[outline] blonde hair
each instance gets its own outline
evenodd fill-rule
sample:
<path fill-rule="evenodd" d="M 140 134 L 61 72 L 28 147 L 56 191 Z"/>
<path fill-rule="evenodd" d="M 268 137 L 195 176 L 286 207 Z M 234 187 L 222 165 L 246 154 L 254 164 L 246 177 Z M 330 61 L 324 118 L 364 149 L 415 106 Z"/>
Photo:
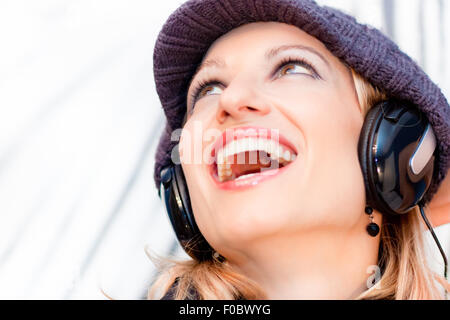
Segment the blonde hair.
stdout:
<path fill-rule="evenodd" d="M 381 228 L 379 255 L 379 265 L 382 270 L 382 276 L 376 284 L 357 297 L 357 299 L 393 299 L 397 300 L 412 299 L 442 299 L 443 295 L 437 285 L 438 282 L 449 292 L 450 286 L 446 280 L 434 273 L 426 264 L 426 258 L 423 234 L 425 230 L 424 226 L 421 222 L 419 208 L 415 207 L 409 213 L 399 216 L 384 215 Z M 214 258 L 209 261 L 200 262 L 193 260 L 183 261 L 155 258 L 150 255 L 151 259 L 157 264 L 159 276 L 149 289 L 148 299 L 160 299 L 170 288 L 173 299 L 202 299 L 206 300 L 219 299 L 223 300 L 232 299 L 266 299 L 266 294 L 258 285 L 244 276 L 233 271 L 226 261 L 221 262 Z M 380 90 L 373 86 L 355 71 L 350 68 L 353 78 L 357 97 L 364 117 L 372 106 L 386 99 L 386 95 Z"/>

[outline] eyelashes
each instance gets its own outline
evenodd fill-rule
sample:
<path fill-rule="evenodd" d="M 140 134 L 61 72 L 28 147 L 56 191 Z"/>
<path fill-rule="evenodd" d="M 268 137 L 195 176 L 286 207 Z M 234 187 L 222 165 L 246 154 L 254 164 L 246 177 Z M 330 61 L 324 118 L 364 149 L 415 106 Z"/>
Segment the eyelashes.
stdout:
<path fill-rule="evenodd" d="M 210 86 L 219 85 L 223 84 L 218 80 L 214 78 L 208 78 L 210 79 L 206 79 L 198 81 L 193 89 L 191 94 L 190 95 L 191 102 L 192 106 L 193 107 L 199 98 L 200 93 L 207 87 Z"/>
<path fill-rule="evenodd" d="M 314 67 L 312 63 L 307 60 L 303 58 L 294 58 L 289 56 L 282 59 L 276 66 L 271 74 L 271 78 L 275 77 L 278 78 L 288 74 L 278 75 L 279 71 L 284 67 L 290 64 L 294 65 L 298 65 L 309 71 L 309 73 L 300 73 L 309 76 L 315 79 L 322 79 Z M 190 110 L 192 113 L 195 103 L 201 98 L 200 93 L 208 87 L 213 86 L 223 86 L 223 82 L 216 78 L 212 77 L 198 81 L 193 88 L 192 92 L 189 96 L 191 102 L 191 106 Z M 294 74 L 300 74 L 299 72 Z"/>

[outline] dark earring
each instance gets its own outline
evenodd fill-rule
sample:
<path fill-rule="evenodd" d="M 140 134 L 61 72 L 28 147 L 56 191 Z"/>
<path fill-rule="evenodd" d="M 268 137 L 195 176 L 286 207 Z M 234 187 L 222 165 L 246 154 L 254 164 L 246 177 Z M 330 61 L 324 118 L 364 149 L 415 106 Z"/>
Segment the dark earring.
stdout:
<path fill-rule="evenodd" d="M 225 258 L 222 256 L 216 251 L 214 251 L 212 256 L 214 260 L 215 260 L 221 263 L 225 261 Z"/>
<path fill-rule="evenodd" d="M 370 216 L 371 222 L 367 225 L 366 229 L 369 235 L 373 237 L 376 237 L 378 234 L 380 230 L 379 226 L 375 223 L 373 221 L 373 210 L 370 206 L 366 206 L 365 211 L 366 214 Z"/>

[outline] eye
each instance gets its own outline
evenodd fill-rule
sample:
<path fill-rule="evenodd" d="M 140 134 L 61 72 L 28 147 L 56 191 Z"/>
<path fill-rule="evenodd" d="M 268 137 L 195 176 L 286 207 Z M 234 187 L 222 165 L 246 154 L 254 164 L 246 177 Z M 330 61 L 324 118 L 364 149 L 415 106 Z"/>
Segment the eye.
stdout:
<path fill-rule="evenodd" d="M 311 76 L 315 78 L 320 78 L 315 70 L 315 69 L 310 63 L 305 60 L 289 58 L 286 58 L 278 64 L 276 74 L 277 77 L 280 77 L 291 74 L 305 74 Z"/>
<path fill-rule="evenodd" d="M 199 90 L 197 96 L 196 94 L 196 98 L 197 100 L 205 96 L 212 95 L 222 94 L 222 89 L 220 85 L 216 83 L 212 83 L 204 86 Z"/>
<path fill-rule="evenodd" d="M 190 108 L 192 109 L 198 100 L 205 96 L 221 94 L 223 90 L 222 88 L 223 86 L 219 81 L 210 79 L 208 80 L 199 81 L 197 84 L 195 84 L 189 97 L 191 101 L 191 106 Z"/>
<path fill-rule="evenodd" d="M 291 74 L 302 73 L 306 73 L 310 74 L 311 72 L 306 68 L 295 63 L 288 63 L 280 69 L 280 75 Z"/>

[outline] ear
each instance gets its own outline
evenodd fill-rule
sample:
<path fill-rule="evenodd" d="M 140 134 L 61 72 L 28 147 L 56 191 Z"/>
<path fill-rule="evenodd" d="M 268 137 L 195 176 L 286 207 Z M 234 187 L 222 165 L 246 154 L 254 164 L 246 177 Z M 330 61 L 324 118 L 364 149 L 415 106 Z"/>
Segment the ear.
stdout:
<path fill-rule="evenodd" d="M 450 175 L 447 174 L 438 191 L 434 196 L 432 200 L 428 205 L 427 216 L 434 228 L 445 224 L 450 223 Z"/>

